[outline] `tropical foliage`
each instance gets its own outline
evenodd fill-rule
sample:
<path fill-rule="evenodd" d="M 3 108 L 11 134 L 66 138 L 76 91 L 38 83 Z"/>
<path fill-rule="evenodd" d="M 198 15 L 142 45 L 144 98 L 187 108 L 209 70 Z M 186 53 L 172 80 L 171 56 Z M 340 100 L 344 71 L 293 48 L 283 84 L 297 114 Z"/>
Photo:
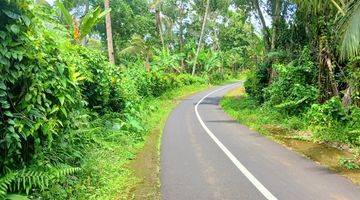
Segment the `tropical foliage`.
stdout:
<path fill-rule="evenodd" d="M 241 71 L 246 70 L 250 73 L 244 85 L 249 96 L 244 103 L 252 109 L 258 108 L 284 120 L 292 126 L 301 129 L 308 127 L 312 133 L 312 138 L 321 141 L 345 143 L 354 147 L 360 144 L 359 120 L 360 92 L 360 4 L 358 0 L 304 0 L 196 0 L 192 1 L 178 0 L 59 0 L 55 1 L 37 0 L 0 0 L 0 198 L 11 199 L 19 198 L 76 199 L 119 198 L 114 191 L 126 194 L 133 175 L 124 167 L 143 144 L 149 131 L 149 116 L 155 113 L 163 113 L 159 102 L 170 102 L 171 92 L 180 91 L 184 88 L 222 82 L 238 76 Z"/>
<path fill-rule="evenodd" d="M 265 38 L 264 43 L 268 42 L 266 52 L 262 64 L 255 68 L 255 72 L 250 75 L 245 85 L 247 93 L 263 107 L 271 108 L 280 113 L 282 118 L 297 117 L 308 123 L 307 127 L 313 134 L 313 138 L 321 141 L 346 143 L 356 147 L 360 138 L 357 115 L 359 108 L 359 90 L 358 86 L 359 78 L 359 50 L 360 46 L 359 39 L 360 26 L 359 17 L 359 1 L 333 1 L 297 1 L 275 0 L 262 5 L 270 16 L 274 16 L 272 19 L 273 23 L 270 31 L 266 24 L 262 30 Z M 253 1 L 251 6 L 256 10 L 256 5 L 261 1 Z"/>

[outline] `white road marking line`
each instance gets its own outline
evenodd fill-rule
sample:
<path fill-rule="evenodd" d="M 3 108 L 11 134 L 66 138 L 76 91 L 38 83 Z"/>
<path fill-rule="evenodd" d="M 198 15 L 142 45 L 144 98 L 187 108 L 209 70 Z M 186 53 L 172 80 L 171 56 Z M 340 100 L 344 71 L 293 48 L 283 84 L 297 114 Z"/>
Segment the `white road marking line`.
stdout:
<path fill-rule="evenodd" d="M 240 162 L 219 140 L 208 128 L 202 120 L 198 111 L 198 107 L 201 102 L 206 98 L 211 95 L 217 92 L 227 88 L 234 85 L 235 84 L 227 86 L 226 86 L 213 91 L 204 96 L 195 106 L 195 112 L 198 119 L 200 123 L 204 129 L 207 133 L 219 147 L 233 163 L 248 180 L 259 190 L 266 199 L 271 200 L 277 200 L 277 198 L 257 180 L 255 176 L 251 174 L 249 170 L 243 165 Z"/>

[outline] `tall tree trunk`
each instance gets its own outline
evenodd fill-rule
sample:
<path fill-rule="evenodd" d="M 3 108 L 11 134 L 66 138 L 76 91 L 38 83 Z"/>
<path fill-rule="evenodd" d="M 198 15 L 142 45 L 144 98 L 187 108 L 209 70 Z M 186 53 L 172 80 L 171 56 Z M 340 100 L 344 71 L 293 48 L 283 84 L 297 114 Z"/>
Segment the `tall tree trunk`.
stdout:
<path fill-rule="evenodd" d="M 181 1 L 180 8 L 180 12 L 179 17 L 180 15 L 179 22 L 179 49 L 180 53 L 184 53 L 184 37 L 183 39 L 184 31 L 183 21 L 184 17 L 184 3 L 185 2 Z M 181 67 L 183 70 L 185 66 L 184 65 L 184 58 L 181 58 L 180 65 L 181 63 Z"/>
<path fill-rule="evenodd" d="M 198 55 L 201 49 L 202 42 L 205 28 L 208 12 L 209 8 L 210 0 L 207 0 L 206 4 L 205 13 L 204 13 L 202 26 L 199 40 L 197 50 L 195 56 L 194 62 L 192 70 L 192 75 L 194 75 L 196 70 L 196 67 Z"/>
<path fill-rule="evenodd" d="M 111 18 L 110 13 L 109 11 L 106 15 L 106 26 L 107 40 L 108 52 L 109 62 L 113 64 L 115 64 L 114 52 L 113 47 L 113 40 L 112 35 Z M 104 1 L 105 9 L 106 10 L 110 9 L 110 0 L 106 0 Z"/>
<path fill-rule="evenodd" d="M 282 0 L 274 0 L 274 4 L 273 5 L 274 9 L 272 15 L 272 27 L 271 44 L 270 51 L 275 51 L 277 47 L 277 40 L 279 27 L 280 15 L 282 3 L 281 4 Z M 270 66 L 269 71 L 270 75 L 269 79 L 269 83 L 271 83 L 277 75 L 276 71 L 274 70 L 272 66 Z"/>
<path fill-rule="evenodd" d="M 259 1 L 257 0 L 252 0 L 253 7 L 255 8 L 258 13 L 262 27 L 262 30 L 264 38 L 265 43 L 265 47 L 267 51 L 270 51 L 271 46 L 270 41 L 270 34 L 266 25 L 265 20 L 265 19 L 259 5 Z"/>
<path fill-rule="evenodd" d="M 334 96 L 338 96 L 339 94 L 338 88 L 338 84 L 335 78 L 334 70 L 334 66 L 332 60 L 331 55 L 328 49 L 326 41 L 320 41 L 319 68 L 319 76 L 318 80 L 320 96 L 319 94 L 319 101 L 322 103 Z"/>
<path fill-rule="evenodd" d="M 274 4 L 274 11 L 272 19 L 273 23 L 272 27 L 273 31 L 272 32 L 271 49 L 272 51 L 275 50 L 277 44 L 277 40 L 279 27 L 280 14 L 281 10 L 281 0 L 275 0 Z"/>
<path fill-rule="evenodd" d="M 343 97 L 342 99 L 342 103 L 345 108 L 347 108 L 352 104 L 352 100 L 351 98 L 353 90 L 352 86 L 350 85 L 349 85 L 345 92 Z"/>
<path fill-rule="evenodd" d="M 165 48 L 162 29 L 162 24 L 161 13 L 159 9 L 160 8 L 156 8 L 155 14 L 156 16 L 156 23 L 158 31 L 159 39 L 160 37 L 161 44 L 164 50 L 164 48 Z"/>

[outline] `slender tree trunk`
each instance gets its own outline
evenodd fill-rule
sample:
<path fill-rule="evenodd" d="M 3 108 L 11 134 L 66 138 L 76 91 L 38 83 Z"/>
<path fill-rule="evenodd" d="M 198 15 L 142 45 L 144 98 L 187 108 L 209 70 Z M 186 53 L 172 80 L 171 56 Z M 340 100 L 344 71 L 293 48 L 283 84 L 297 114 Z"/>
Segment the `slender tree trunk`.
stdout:
<path fill-rule="evenodd" d="M 272 27 L 271 44 L 270 51 L 275 51 L 277 47 L 277 40 L 279 27 L 280 16 L 281 8 L 281 4 L 282 0 L 274 0 L 274 9 L 272 15 Z M 277 75 L 276 71 L 274 70 L 272 66 L 270 66 L 269 73 L 270 73 L 269 82 L 270 83 L 272 82 Z"/>
<path fill-rule="evenodd" d="M 334 96 L 338 96 L 339 94 L 338 88 L 338 84 L 335 78 L 334 70 L 334 66 L 332 60 L 331 55 L 328 49 L 327 50 L 327 45 L 326 41 L 320 41 L 320 45 L 319 64 L 319 83 L 318 81 L 320 94 L 319 96 L 319 100 L 321 103 L 324 102 Z"/>
<path fill-rule="evenodd" d="M 279 28 L 278 29 L 279 24 L 281 8 L 281 0 L 275 0 L 275 7 L 273 15 L 273 25 L 272 29 L 273 29 L 272 35 L 271 48 L 272 51 L 275 50 L 277 41 L 277 36 Z"/>
<path fill-rule="evenodd" d="M 156 8 L 155 14 L 157 27 L 158 31 L 159 39 L 160 37 L 161 44 L 164 50 L 164 48 L 165 48 L 162 29 L 162 24 L 161 13 L 159 9 L 160 8 Z"/>
<path fill-rule="evenodd" d="M 262 31 L 264 36 L 265 46 L 266 50 L 269 51 L 270 51 L 271 46 L 270 41 L 270 34 L 266 25 L 265 20 L 265 19 L 259 5 L 259 1 L 257 0 L 252 0 L 253 5 L 256 10 L 258 13 L 262 27 Z"/>
<path fill-rule="evenodd" d="M 345 92 L 343 97 L 342 99 L 342 103 L 345 108 L 348 108 L 352 103 L 352 98 L 351 100 L 352 92 L 353 90 L 351 85 L 349 85 Z"/>
<path fill-rule="evenodd" d="M 332 91 L 332 95 L 334 96 L 338 96 L 339 94 L 338 89 L 338 85 L 335 79 L 334 71 L 333 68 L 334 68 L 331 60 L 330 57 L 327 57 L 325 61 L 326 63 L 326 65 L 328 69 L 330 85 Z"/>
<path fill-rule="evenodd" d="M 179 24 L 179 49 L 180 53 L 184 53 L 184 37 L 183 39 L 184 31 L 183 21 L 184 17 L 184 3 L 185 2 L 181 1 L 180 8 L 180 12 L 179 17 L 180 15 Z M 185 65 L 184 67 L 184 60 L 182 57 L 180 63 L 181 64 L 181 68 L 184 69 Z"/>
<path fill-rule="evenodd" d="M 205 28 L 206 22 L 207 17 L 209 8 L 210 0 L 207 0 L 206 5 L 205 13 L 204 13 L 202 26 L 199 40 L 197 50 L 195 56 L 194 62 L 192 70 L 192 75 L 194 75 L 195 74 L 197 61 L 198 55 L 201 49 L 202 42 Z"/>
<path fill-rule="evenodd" d="M 106 26 L 107 40 L 108 52 L 109 62 L 113 64 L 115 64 L 114 52 L 113 47 L 113 40 L 112 35 L 111 18 L 110 13 L 109 11 L 106 15 Z M 108 10 L 110 7 L 110 0 L 104 0 L 105 10 Z"/>

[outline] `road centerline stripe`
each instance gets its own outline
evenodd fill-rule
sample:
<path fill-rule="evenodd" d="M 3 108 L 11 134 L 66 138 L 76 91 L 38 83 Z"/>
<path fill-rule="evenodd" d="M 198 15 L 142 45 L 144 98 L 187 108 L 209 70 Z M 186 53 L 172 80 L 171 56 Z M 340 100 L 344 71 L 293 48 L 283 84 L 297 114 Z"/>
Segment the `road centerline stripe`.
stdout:
<path fill-rule="evenodd" d="M 209 93 L 199 100 L 195 106 L 195 113 L 197 117 L 198 121 L 199 121 L 203 128 L 210 137 L 226 155 L 233 163 L 239 170 L 262 194 L 266 199 L 271 200 L 277 200 L 277 198 L 259 181 L 257 179 L 254 175 L 252 175 L 250 171 L 232 154 L 225 146 L 209 129 L 205 124 L 202 119 L 198 111 L 198 107 L 201 103 L 204 100 L 209 96 L 215 93 L 225 89 L 232 86 L 237 85 L 235 84 L 231 84 L 233 85 L 226 86 L 215 90 Z"/>

